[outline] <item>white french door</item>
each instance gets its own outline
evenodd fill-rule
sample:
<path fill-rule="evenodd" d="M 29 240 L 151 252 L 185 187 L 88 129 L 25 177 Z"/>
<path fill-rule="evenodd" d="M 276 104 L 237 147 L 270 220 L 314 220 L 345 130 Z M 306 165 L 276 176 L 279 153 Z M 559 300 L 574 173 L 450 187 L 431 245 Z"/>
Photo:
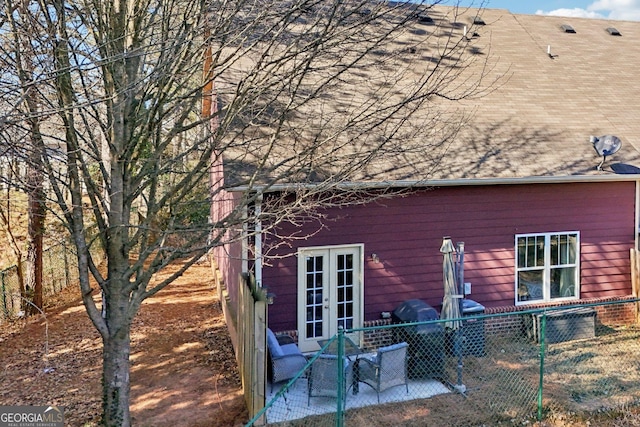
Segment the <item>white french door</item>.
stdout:
<path fill-rule="evenodd" d="M 362 245 L 299 249 L 298 254 L 298 344 L 302 351 L 313 351 L 319 348 L 318 341 L 329 338 L 337 333 L 339 327 L 349 329 L 362 327 L 363 295 L 363 281 L 362 274 L 363 266 Z M 350 336 L 357 344 L 358 336 Z"/>

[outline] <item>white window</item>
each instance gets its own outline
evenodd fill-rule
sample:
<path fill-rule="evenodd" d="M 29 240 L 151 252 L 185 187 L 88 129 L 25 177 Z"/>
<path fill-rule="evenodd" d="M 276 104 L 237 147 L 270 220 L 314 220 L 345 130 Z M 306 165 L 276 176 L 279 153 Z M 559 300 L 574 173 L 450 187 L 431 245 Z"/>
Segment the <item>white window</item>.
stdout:
<path fill-rule="evenodd" d="M 558 233 L 524 234 L 515 236 L 516 269 L 516 304 L 521 304 L 569 299 L 577 299 L 579 295 L 579 232 L 562 232 Z"/>

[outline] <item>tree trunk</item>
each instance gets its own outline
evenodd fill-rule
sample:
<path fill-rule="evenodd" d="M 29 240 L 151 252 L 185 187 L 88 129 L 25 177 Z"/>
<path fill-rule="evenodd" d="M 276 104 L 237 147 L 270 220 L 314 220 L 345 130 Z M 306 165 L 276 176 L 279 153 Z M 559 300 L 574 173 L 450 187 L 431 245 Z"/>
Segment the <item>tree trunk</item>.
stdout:
<path fill-rule="evenodd" d="M 35 187 L 29 195 L 29 215 L 28 238 L 27 261 L 27 290 L 32 293 L 32 304 L 38 309 L 43 309 L 43 289 L 42 285 L 43 265 L 43 238 L 44 210 L 42 205 L 41 188 Z M 35 315 L 37 310 L 32 308 L 30 312 Z"/>
<path fill-rule="evenodd" d="M 108 337 L 103 339 L 103 425 L 107 427 L 131 427 L 131 420 L 129 407 L 130 389 L 130 382 L 129 378 L 130 370 L 130 324 L 123 324 L 117 333 Z"/>

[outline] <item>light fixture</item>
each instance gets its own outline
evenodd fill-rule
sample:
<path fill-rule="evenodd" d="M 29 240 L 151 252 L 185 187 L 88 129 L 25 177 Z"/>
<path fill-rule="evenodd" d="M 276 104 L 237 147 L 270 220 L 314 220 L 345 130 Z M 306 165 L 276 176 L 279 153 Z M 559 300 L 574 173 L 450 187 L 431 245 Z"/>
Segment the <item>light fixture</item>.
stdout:
<path fill-rule="evenodd" d="M 374 253 L 371 254 L 371 259 L 374 263 L 378 263 L 380 262 L 380 258 L 379 258 L 378 254 Z"/>
<path fill-rule="evenodd" d="M 275 300 L 276 294 L 274 293 L 270 292 L 266 294 L 266 301 L 268 305 L 272 305 L 274 302 L 274 298 Z"/>

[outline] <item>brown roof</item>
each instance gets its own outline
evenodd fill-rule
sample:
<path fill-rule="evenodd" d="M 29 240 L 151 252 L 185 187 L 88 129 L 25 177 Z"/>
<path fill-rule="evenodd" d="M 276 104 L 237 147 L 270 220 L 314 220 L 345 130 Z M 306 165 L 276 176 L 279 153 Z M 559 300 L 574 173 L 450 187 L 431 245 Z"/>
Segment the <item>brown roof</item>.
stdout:
<path fill-rule="evenodd" d="M 610 166 L 615 163 L 624 163 L 640 167 L 640 85 L 637 80 L 640 63 L 640 23 L 530 15 L 516 15 L 504 10 L 487 9 L 480 13 L 486 25 L 474 29 L 479 35 L 472 43 L 497 59 L 496 73 L 507 69 L 508 81 L 472 105 L 476 108 L 473 123 L 451 149 L 457 154 L 448 157 L 433 178 L 449 179 L 506 177 L 515 178 L 547 176 L 554 177 L 611 173 Z M 612 133 L 622 140 L 622 148 L 607 160 L 602 172 L 594 170 L 600 159 L 590 142 L 590 135 L 600 136 Z M 606 30 L 613 26 L 622 35 L 614 36 Z M 564 32 L 561 25 L 570 25 L 576 33 Z"/>
<path fill-rule="evenodd" d="M 462 90 L 482 73 L 486 73 L 481 83 L 482 96 L 451 103 L 436 96 L 423 105 L 402 130 L 406 151 L 387 152 L 351 181 L 375 183 L 391 181 L 441 183 L 536 180 L 630 179 L 640 165 L 640 84 L 636 81 L 640 63 L 640 23 L 632 22 L 513 14 L 506 10 L 490 9 L 470 9 L 454 19 L 454 8 L 437 7 L 429 12 L 433 23 L 420 22 L 401 39 L 394 41 L 401 46 L 413 46 L 405 60 L 411 61 L 411 68 L 416 77 L 432 69 L 440 38 L 431 36 L 441 31 L 458 33 L 460 38 L 466 30 L 469 41 L 465 47 L 462 61 L 471 60 L 450 91 Z M 430 138 L 447 139 L 435 127 L 427 134 L 411 130 L 411 126 L 420 122 L 421 114 L 432 114 L 434 105 L 444 118 L 463 112 L 467 118 L 455 138 L 445 144 L 437 144 L 431 154 Z M 602 171 L 595 169 L 601 159 L 590 141 L 590 135 L 599 137 L 610 134 L 620 137 L 623 147 L 607 159 Z M 248 163 L 246 153 L 229 161 Z M 482 18 L 484 25 L 470 24 L 476 14 Z M 610 35 L 608 27 L 614 27 L 621 35 Z M 569 24 L 575 32 L 567 32 L 561 27 Z M 450 61 L 453 66 L 459 66 L 461 57 Z M 369 82 L 375 86 L 375 75 L 370 75 Z M 283 153 L 292 145 L 282 144 Z M 302 139 L 305 132 L 301 131 L 295 134 Z M 332 113 L 341 113 L 337 105 Z M 322 114 L 328 115 L 332 112 L 327 108 Z M 358 87 L 358 91 L 367 91 L 366 87 Z M 338 151 L 326 148 L 332 155 Z M 422 36 L 426 45 L 419 44 Z"/>

